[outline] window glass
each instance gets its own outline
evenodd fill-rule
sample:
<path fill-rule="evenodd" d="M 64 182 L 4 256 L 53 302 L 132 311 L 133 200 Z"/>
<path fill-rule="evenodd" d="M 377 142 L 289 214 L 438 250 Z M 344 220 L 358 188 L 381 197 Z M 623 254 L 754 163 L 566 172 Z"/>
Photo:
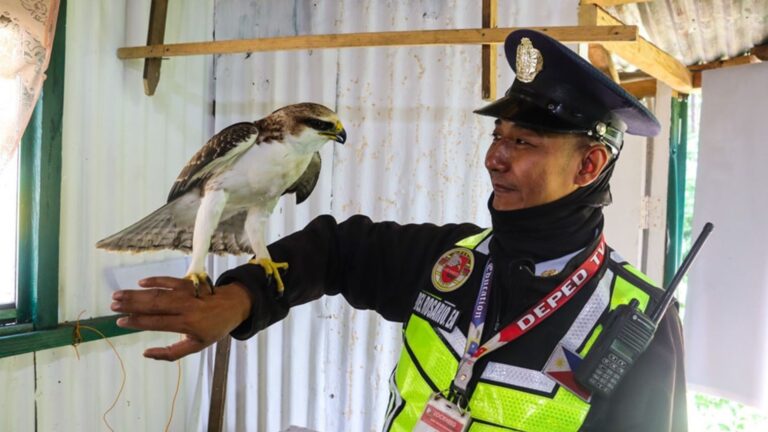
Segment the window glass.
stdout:
<path fill-rule="evenodd" d="M 0 306 L 15 303 L 17 256 L 17 207 L 18 173 L 18 150 L 10 160 L 0 159 Z M 0 76 L 0 92 L 3 96 L 0 100 L 0 143 L 4 148 L 0 148 L 1 156 L 9 152 L 7 140 L 16 135 L 18 126 L 19 88 L 19 80 Z"/>

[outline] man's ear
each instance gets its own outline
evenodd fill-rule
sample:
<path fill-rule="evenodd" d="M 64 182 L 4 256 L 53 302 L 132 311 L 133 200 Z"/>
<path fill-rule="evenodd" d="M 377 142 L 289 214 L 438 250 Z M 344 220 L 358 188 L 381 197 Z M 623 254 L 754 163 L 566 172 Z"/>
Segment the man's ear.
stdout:
<path fill-rule="evenodd" d="M 579 186 L 587 186 L 596 180 L 609 161 L 611 156 L 609 150 L 603 145 L 592 145 L 585 150 L 581 160 L 580 167 L 574 179 L 574 183 Z"/>

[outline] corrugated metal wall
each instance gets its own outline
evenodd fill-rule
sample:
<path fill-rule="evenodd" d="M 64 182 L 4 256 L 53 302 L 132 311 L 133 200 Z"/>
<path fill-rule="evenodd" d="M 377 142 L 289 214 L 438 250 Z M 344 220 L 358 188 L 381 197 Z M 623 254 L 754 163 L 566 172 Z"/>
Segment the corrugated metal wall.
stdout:
<path fill-rule="evenodd" d="M 150 1 L 68 1 L 61 202 L 60 319 L 72 321 L 84 310 L 84 318 L 108 315 L 113 284 L 107 283 L 114 269 L 173 255 L 124 256 L 95 250 L 94 242 L 139 218 L 165 201 L 165 195 L 180 167 L 212 132 L 211 99 L 212 58 L 191 56 L 164 63 L 158 94 L 150 99 L 143 94 L 142 73 L 143 61 L 124 62 L 116 58 L 117 47 L 145 44 Z M 81 345 L 79 362 L 71 346 L 0 360 L 0 379 L 4 388 L 0 401 L 0 431 L 86 431 L 107 430 L 100 419 L 119 389 L 121 370 L 112 350 L 104 341 Z M 123 396 L 108 418 L 116 430 L 162 430 L 168 416 L 176 378 L 177 365 L 147 361 L 140 356 L 147 346 L 167 343 L 178 338 L 172 335 L 140 334 L 113 339 L 126 364 L 128 379 Z M 209 40 L 213 31 L 213 1 L 170 2 L 165 40 L 169 41 Z M 185 361 L 184 390 L 177 405 L 174 430 L 196 430 L 197 405 L 194 393 L 200 361 L 197 357 Z"/>
<path fill-rule="evenodd" d="M 168 189 L 181 167 L 210 134 L 233 122 L 259 118 L 279 106 L 305 100 L 321 102 L 338 110 L 350 136 L 346 146 L 330 143 L 323 150 L 324 168 L 312 197 L 300 206 L 282 200 L 270 223 L 269 237 L 273 240 L 302 227 L 317 214 L 330 213 L 341 219 L 359 212 L 380 220 L 448 222 L 471 220 L 487 226 L 486 200 L 490 191 L 482 163 L 493 121 L 470 113 L 483 103 L 479 98 L 480 47 L 369 48 L 177 58 L 164 62 L 158 94 L 150 98 L 143 95 L 141 77 L 143 62 L 116 60 L 115 48 L 144 43 L 150 1 L 126 1 L 70 2 L 68 8 L 61 250 L 61 317 L 71 321 L 84 309 L 86 317 L 107 315 L 112 289 L 159 270 L 181 275 L 185 262 L 175 254 L 124 256 L 94 250 L 96 240 L 129 224 L 163 203 Z M 289 318 L 248 341 L 233 344 L 226 422 L 227 430 L 277 431 L 294 424 L 325 431 L 379 430 L 387 400 L 387 379 L 400 348 L 399 327 L 369 312 L 352 310 L 337 296 L 293 309 Z M 166 35 L 167 42 L 220 39 L 345 32 L 477 27 L 481 23 L 479 0 L 363 1 L 208 1 L 200 2 L 170 2 Z M 70 347 L 0 360 L 0 379 L 11 386 L 0 398 L 1 415 L 0 430 L 57 430 L 104 430 L 100 415 L 108 407 L 120 383 L 120 368 L 105 342 L 82 345 L 79 363 Z M 113 339 L 127 366 L 128 380 L 125 393 L 109 417 L 118 430 L 159 430 L 165 425 L 176 380 L 176 365 L 143 360 L 141 353 L 146 347 L 170 343 L 176 336 L 145 333 Z M 201 430 L 207 421 L 212 352 L 184 359 L 182 390 L 172 430 Z M 576 21 L 576 1 L 499 1 L 499 25 L 573 25 Z M 641 172 L 623 179 L 622 187 L 639 199 Z M 512 81 L 504 59 L 499 58 L 500 92 Z M 215 272 L 232 267 L 242 259 L 211 259 Z M 636 245 L 637 225 L 625 229 Z"/>

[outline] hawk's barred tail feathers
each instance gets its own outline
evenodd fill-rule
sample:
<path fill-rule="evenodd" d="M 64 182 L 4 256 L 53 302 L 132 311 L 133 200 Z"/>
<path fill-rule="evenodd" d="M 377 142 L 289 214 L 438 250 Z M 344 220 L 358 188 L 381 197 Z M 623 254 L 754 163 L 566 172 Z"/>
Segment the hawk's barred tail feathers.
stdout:
<path fill-rule="evenodd" d="M 173 219 L 173 208 L 176 202 L 170 202 L 139 221 L 117 233 L 103 239 L 96 243 L 97 248 L 113 251 L 121 251 L 140 252 L 165 249 L 174 249 L 187 252 L 191 251 L 192 241 L 192 227 L 177 227 Z"/>
<path fill-rule="evenodd" d="M 194 216 L 199 205 L 199 198 L 194 194 L 187 194 L 168 203 L 134 224 L 96 243 L 97 248 L 112 251 L 126 251 L 135 253 L 168 249 L 191 253 L 194 227 Z M 246 214 L 245 210 L 231 215 L 224 215 L 212 236 L 209 252 L 217 254 L 253 254 L 252 249 L 243 229 Z"/>

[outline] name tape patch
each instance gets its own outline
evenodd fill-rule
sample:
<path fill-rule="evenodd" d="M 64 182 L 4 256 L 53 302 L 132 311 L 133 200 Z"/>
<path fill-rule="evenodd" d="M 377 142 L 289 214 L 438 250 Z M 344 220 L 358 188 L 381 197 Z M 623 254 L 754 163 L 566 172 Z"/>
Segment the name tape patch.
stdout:
<path fill-rule="evenodd" d="M 449 302 L 437 298 L 427 293 L 422 291 L 418 296 L 414 306 L 413 311 L 416 315 L 421 317 L 450 332 L 454 329 L 458 320 L 460 313 L 456 306 Z"/>

